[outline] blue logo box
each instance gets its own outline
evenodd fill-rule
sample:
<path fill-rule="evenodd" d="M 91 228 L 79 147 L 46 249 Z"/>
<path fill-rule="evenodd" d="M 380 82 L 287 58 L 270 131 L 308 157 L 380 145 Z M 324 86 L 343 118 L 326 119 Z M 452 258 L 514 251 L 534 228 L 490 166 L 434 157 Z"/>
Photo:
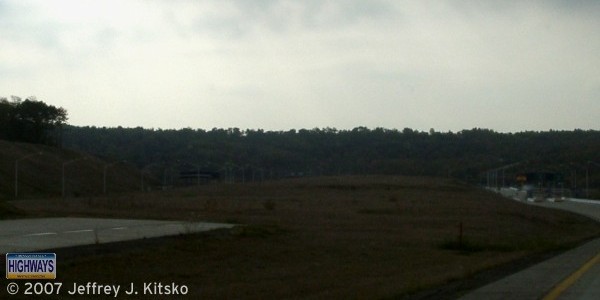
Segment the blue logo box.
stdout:
<path fill-rule="evenodd" d="M 6 279 L 56 279 L 56 253 L 6 253 Z"/>

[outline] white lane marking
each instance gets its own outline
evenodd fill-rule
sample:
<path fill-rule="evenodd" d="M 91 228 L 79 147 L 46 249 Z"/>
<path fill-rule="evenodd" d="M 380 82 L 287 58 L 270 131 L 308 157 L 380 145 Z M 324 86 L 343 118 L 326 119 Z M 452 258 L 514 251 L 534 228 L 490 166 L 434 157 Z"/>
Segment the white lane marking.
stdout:
<path fill-rule="evenodd" d="M 113 228 L 109 228 L 112 230 L 124 230 L 128 228 L 126 227 L 117 227 Z"/>
<path fill-rule="evenodd" d="M 85 229 L 81 230 L 75 230 L 62 232 L 65 233 L 78 233 L 91 232 L 94 230 L 90 229 Z"/>
<path fill-rule="evenodd" d="M 600 204 L 600 201 L 594 200 L 582 199 L 570 198 L 565 199 L 568 201 L 580 203 L 593 204 Z"/>
<path fill-rule="evenodd" d="M 41 233 L 35 233 L 23 235 L 26 236 L 40 236 L 51 235 L 55 235 L 58 233 L 54 232 L 45 232 Z"/>

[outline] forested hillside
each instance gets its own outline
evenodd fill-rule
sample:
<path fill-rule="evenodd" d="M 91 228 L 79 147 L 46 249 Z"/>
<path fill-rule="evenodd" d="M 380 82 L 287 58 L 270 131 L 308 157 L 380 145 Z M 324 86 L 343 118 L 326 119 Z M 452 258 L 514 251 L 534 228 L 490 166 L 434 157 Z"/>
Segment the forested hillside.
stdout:
<path fill-rule="evenodd" d="M 196 130 L 189 129 L 171 130 L 127 128 L 67 127 L 64 134 L 64 146 L 115 160 L 126 160 L 143 169 L 154 169 L 166 174 L 188 169 L 215 170 L 233 180 L 249 180 L 253 178 L 279 178 L 293 176 L 333 175 L 346 174 L 394 174 L 454 177 L 473 182 L 482 182 L 488 170 L 519 162 L 518 168 L 513 168 L 513 173 L 534 170 L 564 173 L 566 185 L 582 185 L 586 178 L 592 186 L 597 186 L 600 170 L 597 165 L 590 162 L 600 162 L 600 132 L 583 130 L 538 132 L 500 133 L 485 129 L 476 129 L 445 133 L 432 130 L 425 132 L 406 129 L 400 131 L 380 128 L 372 129 L 360 127 L 349 130 L 338 130 L 329 128 L 305 130 L 275 131 L 228 129 Z"/>

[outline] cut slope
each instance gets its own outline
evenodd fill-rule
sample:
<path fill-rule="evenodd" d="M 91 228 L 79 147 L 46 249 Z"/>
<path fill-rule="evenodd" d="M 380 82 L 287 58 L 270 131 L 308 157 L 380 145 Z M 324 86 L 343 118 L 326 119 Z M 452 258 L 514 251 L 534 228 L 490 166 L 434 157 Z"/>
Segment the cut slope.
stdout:
<path fill-rule="evenodd" d="M 125 162 L 108 162 L 88 154 L 42 145 L 10 142 L 0 140 L 0 200 L 8 200 L 32 198 L 59 197 L 63 196 L 68 197 L 100 195 L 104 193 L 112 193 L 139 190 L 141 174 L 134 166 Z"/>

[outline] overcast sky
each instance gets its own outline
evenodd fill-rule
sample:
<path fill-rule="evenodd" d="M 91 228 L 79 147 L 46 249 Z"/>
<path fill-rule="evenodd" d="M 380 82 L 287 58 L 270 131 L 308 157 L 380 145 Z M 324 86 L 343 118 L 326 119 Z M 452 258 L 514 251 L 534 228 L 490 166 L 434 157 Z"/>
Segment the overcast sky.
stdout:
<path fill-rule="evenodd" d="M 82 125 L 163 128 L 195 128 L 232 127 L 277 130 L 322 127 L 349 129 L 359 126 L 425 130 L 452 131 L 477 127 L 506 131 L 565 129 L 600 129 L 600 1 L 424 1 L 308 0 L 170 1 L 0 0 L 0 96 L 36 96 L 39 100 L 68 109 L 71 125 Z"/>

